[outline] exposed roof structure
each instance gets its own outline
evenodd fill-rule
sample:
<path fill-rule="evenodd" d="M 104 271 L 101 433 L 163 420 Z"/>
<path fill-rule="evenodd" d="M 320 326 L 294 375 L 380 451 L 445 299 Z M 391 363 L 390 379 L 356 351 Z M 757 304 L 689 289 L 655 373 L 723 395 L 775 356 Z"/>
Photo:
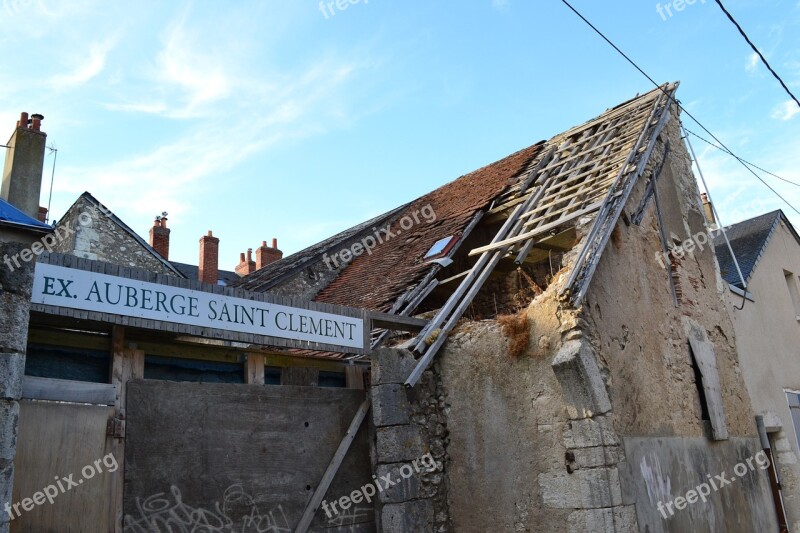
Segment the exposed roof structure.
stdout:
<path fill-rule="evenodd" d="M 334 255 L 353 235 L 374 235 L 376 227 L 390 226 L 381 245 L 356 257 L 319 291 L 315 300 L 411 316 L 440 283 L 461 279 L 459 287 L 447 285 L 449 297 L 413 347 L 426 358 L 433 355 L 495 268 L 502 263 L 511 266 L 548 256 L 548 250 L 568 250 L 575 246 L 575 225 L 587 215 L 595 219 L 588 234 L 584 237 L 562 294 L 577 305 L 585 294 L 603 250 L 633 188 L 646 169 L 659 136 L 671 114 L 678 83 L 666 85 L 616 106 L 590 121 L 466 175 L 388 214 L 360 225 L 245 277 L 237 286 L 250 290 L 269 290 L 304 266 L 321 260 L 323 254 Z M 425 258 L 433 245 L 449 237 L 455 237 L 439 256 Z M 435 220 L 409 223 L 426 205 L 436 216 Z M 442 332 L 432 347 L 425 339 L 436 329 Z M 445 269 L 452 263 L 468 268 L 459 274 Z M 374 332 L 373 346 L 383 341 L 383 332 Z M 471 249 L 460 246 L 469 241 Z"/>
<path fill-rule="evenodd" d="M 522 150 L 488 166 L 461 177 L 410 203 L 395 216 L 390 229 L 391 238 L 384 234 L 385 242 L 377 246 L 371 253 L 359 256 L 329 285 L 316 297 L 317 301 L 361 307 L 382 311 L 388 311 L 403 293 L 419 283 L 433 264 L 424 260 L 426 254 L 436 242 L 444 238 L 462 234 L 477 212 L 487 207 L 495 197 L 515 183 L 515 179 L 528 167 L 541 148 L 540 144 Z M 429 209 L 437 217 L 432 221 L 426 220 L 420 212 Z M 412 226 L 405 231 L 401 225 Z"/>
<path fill-rule="evenodd" d="M 778 224 L 783 220 L 800 244 L 800 238 L 784 213 L 780 209 L 728 226 L 725 230 L 746 284 L 750 279 L 770 240 Z M 744 288 L 729 250 L 721 233 L 714 237 L 715 252 L 719 263 L 722 278 L 731 285 L 740 289 Z"/>
<path fill-rule="evenodd" d="M 43 232 L 47 233 L 53 231 L 52 227 L 24 213 L 14 206 L 1 198 L 0 201 L 0 224 L 13 227 L 19 229 L 23 229 L 31 231 Z"/>

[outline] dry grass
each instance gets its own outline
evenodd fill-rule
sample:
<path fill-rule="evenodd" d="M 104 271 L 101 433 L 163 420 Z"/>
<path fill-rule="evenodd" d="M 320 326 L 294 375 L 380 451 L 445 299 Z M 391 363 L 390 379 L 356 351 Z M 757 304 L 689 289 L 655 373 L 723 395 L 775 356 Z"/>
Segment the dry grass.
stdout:
<path fill-rule="evenodd" d="M 527 351 L 530 339 L 530 327 L 527 319 L 526 312 L 524 309 L 516 314 L 502 315 L 498 316 L 497 320 L 500 325 L 503 332 L 509 339 L 509 354 L 513 357 L 518 357 L 522 355 Z"/>

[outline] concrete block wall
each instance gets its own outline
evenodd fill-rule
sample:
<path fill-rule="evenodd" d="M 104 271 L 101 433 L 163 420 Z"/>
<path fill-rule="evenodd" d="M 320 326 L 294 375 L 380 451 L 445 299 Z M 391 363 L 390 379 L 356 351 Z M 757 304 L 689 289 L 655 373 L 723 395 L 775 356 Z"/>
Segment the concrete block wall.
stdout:
<path fill-rule="evenodd" d="M 421 381 L 414 389 L 407 389 L 403 384 L 417 361 L 406 349 L 379 349 L 372 356 L 371 393 L 373 422 L 376 434 L 374 451 L 375 471 L 378 478 L 388 475 L 398 483 L 379 494 L 376 516 L 380 533 L 423 532 L 445 533 L 452 530 L 447 503 L 445 470 L 447 462 L 446 449 L 447 432 L 442 411 L 445 407 L 441 386 L 434 371 L 425 372 Z M 404 466 L 417 462 L 429 453 L 437 465 L 429 471 L 425 468 L 408 476 L 399 475 Z"/>
<path fill-rule="evenodd" d="M 0 507 L 4 508 L 6 503 L 12 504 L 14 473 L 14 460 L 16 452 L 19 412 L 19 401 L 22 391 L 22 381 L 24 374 L 33 270 L 33 263 L 23 263 L 21 268 L 12 270 L 4 265 L 0 265 Z M 0 242 L 0 257 L 6 255 L 13 256 L 25 248 L 24 244 Z M 10 516 L 5 512 L 0 512 L 0 533 L 8 533 Z"/>

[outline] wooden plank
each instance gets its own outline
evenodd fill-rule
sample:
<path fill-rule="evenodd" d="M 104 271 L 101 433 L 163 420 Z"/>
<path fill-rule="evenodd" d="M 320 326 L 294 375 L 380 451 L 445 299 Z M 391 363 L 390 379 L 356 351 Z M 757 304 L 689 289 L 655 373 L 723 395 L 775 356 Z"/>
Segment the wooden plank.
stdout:
<path fill-rule="evenodd" d="M 349 449 L 370 407 L 370 400 L 368 396 L 361 405 L 347 431 L 306 508 L 296 528 L 294 533 L 306 533 L 326 493 Z"/>
<path fill-rule="evenodd" d="M 384 328 L 394 330 L 415 332 L 420 331 L 427 325 L 428 320 L 393 314 L 383 313 L 372 311 L 368 311 L 367 315 L 371 323 L 371 328 Z M 368 327 L 365 323 L 365 329 Z"/>
<path fill-rule="evenodd" d="M 124 426 L 127 383 L 131 376 L 131 365 L 125 363 L 125 329 L 121 326 L 114 326 L 112 330 L 111 356 L 112 360 L 110 381 L 116 388 L 117 395 L 116 400 L 116 407 L 113 418 L 124 421 L 120 423 Z M 120 438 L 109 437 L 112 452 L 121 462 L 121 467 L 118 471 L 111 474 L 112 478 L 110 482 L 111 492 L 110 519 L 114 525 L 114 532 L 123 533 L 124 474 L 125 440 Z"/>
<path fill-rule="evenodd" d="M 24 376 L 22 398 L 27 399 L 58 401 L 88 404 L 113 406 L 116 402 L 116 387 L 111 384 L 94 383 L 29 376 Z"/>
<path fill-rule="evenodd" d="M 74 482 L 80 485 L 60 493 L 51 503 L 46 501 L 44 505 L 37 505 L 11 522 L 11 531 L 15 533 L 42 532 L 107 532 L 115 530 L 110 509 L 109 496 L 114 475 L 122 475 L 121 457 L 110 453 L 105 436 L 107 420 L 113 415 L 114 407 L 21 400 L 19 408 L 19 430 L 17 440 L 17 452 L 14 462 L 15 473 L 12 501 L 19 502 L 50 485 L 55 485 L 54 476 L 65 477 L 72 473 Z M 82 470 L 89 465 L 95 468 L 93 476 L 85 479 Z M 95 465 L 98 460 L 100 473 Z"/>
<path fill-rule="evenodd" d="M 249 384 L 264 385 L 265 381 L 264 372 L 264 356 L 260 354 L 248 353 L 245 365 L 245 383 Z"/>
<path fill-rule="evenodd" d="M 538 227 L 533 230 L 502 241 L 471 250 L 469 253 L 470 256 L 494 250 L 533 238 L 561 225 L 571 221 L 599 208 L 603 203 L 598 202 L 551 223 Z"/>
<path fill-rule="evenodd" d="M 724 404 L 721 393 L 720 381 L 713 344 L 699 339 L 691 335 L 689 339 L 693 356 L 700 370 L 702 377 L 702 384 L 705 395 L 707 409 L 709 413 L 713 436 L 714 440 L 727 440 L 728 434 L 724 411 Z"/>
<path fill-rule="evenodd" d="M 365 390 L 365 368 L 361 366 L 348 365 L 345 370 L 346 387 L 349 389 Z"/>

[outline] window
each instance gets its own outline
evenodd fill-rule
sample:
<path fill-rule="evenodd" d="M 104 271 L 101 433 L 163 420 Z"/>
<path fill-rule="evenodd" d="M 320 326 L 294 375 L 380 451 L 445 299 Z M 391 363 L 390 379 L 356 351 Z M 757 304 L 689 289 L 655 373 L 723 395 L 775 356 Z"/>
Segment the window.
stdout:
<path fill-rule="evenodd" d="M 441 239 L 434 244 L 424 257 L 426 259 L 438 256 L 445 255 L 450 250 L 457 240 L 457 236 L 448 236 L 448 237 Z"/>
<path fill-rule="evenodd" d="M 800 444 L 800 393 L 790 391 L 786 391 L 786 393 L 793 425 L 798 442 Z"/>
<path fill-rule="evenodd" d="M 787 284 L 787 287 L 791 297 L 794 308 L 795 314 L 795 318 L 800 321 L 800 292 L 798 292 L 797 280 L 793 273 L 784 270 L 785 279 Z"/>

